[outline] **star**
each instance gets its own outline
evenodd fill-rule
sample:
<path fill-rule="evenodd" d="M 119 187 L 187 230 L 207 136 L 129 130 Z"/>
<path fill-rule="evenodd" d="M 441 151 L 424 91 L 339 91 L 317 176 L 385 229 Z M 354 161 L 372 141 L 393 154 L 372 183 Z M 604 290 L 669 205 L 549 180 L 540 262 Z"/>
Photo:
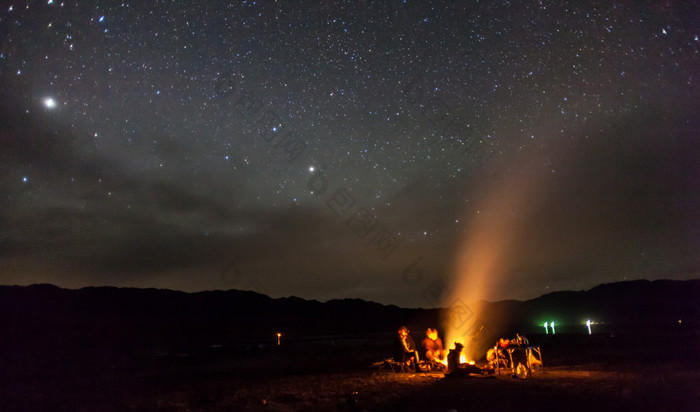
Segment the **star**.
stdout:
<path fill-rule="evenodd" d="M 53 109 L 56 107 L 56 103 L 54 99 L 50 97 L 48 97 L 43 100 L 43 102 L 44 106 L 48 109 Z"/>
<path fill-rule="evenodd" d="M 450 276 L 451 253 L 474 236 L 478 251 L 490 251 L 476 239 L 504 237 L 514 277 L 534 276 L 528 289 L 493 288 L 502 297 L 532 298 L 548 283 L 551 289 L 580 287 L 567 267 L 583 262 L 596 281 L 603 281 L 612 262 L 626 261 L 622 275 L 670 273 L 677 267 L 694 267 L 692 241 L 671 236 L 654 256 L 638 254 L 660 236 L 685 230 L 686 221 L 670 205 L 694 206 L 690 178 L 695 162 L 691 136 L 698 105 L 695 68 L 699 31 L 672 7 L 646 5 L 614 11 L 619 24 L 611 25 L 609 10 L 570 5 L 567 11 L 538 8 L 537 2 L 505 2 L 485 16 L 462 6 L 424 6 L 406 0 L 399 8 L 367 4 L 337 8 L 329 20 L 325 9 L 289 5 L 251 12 L 262 2 L 231 2 L 225 7 L 184 7 L 175 1 L 133 7 L 121 2 L 69 13 L 53 13 L 69 1 L 43 0 L 40 5 L 4 6 L 9 46 L 0 52 L 3 128 L 18 144 L 3 142 L 2 167 L 16 171 L 3 193 L 12 242 L 42 245 L 43 260 L 55 262 L 53 244 L 82 244 L 88 239 L 102 239 L 94 250 L 61 248 L 67 274 L 45 273 L 47 281 L 59 283 L 88 267 L 95 272 L 83 285 L 118 284 L 202 289 L 247 287 L 204 276 L 185 276 L 186 268 L 202 266 L 206 273 L 217 273 L 231 247 L 246 258 L 250 274 L 276 293 L 316 298 L 340 297 L 348 293 L 390 303 L 425 306 L 422 292 L 434 279 L 425 278 L 423 285 L 405 285 L 402 296 L 381 281 L 347 292 L 358 272 L 384 274 L 375 279 L 388 279 L 416 252 L 409 243 L 420 240 L 421 253 L 432 256 L 431 277 Z M 47 232 L 25 230 L 27 222 L 81 218 L 81 230 L 57 233 L 52 222 L 36 224 Z M 635 248 L 617 247 L 633 229 L 641 237 Z M 154 244 L 154 260 L 145 262 L 138 246 Z M 172 272 L 184 279 L 159 283 L 163 274 Z M 114 219 L 115 211 L 133 205 L 131 212 Z M 189 244 L 209 232 L 207 245 Z M 1 282 L 27 282 L 19 270 L 15 278 Z M 248 229 L 236 233 L 239 222 L 248 222 Z M 334 252 L 306 255 L 306 249 Z M 653 137 L 669 135 L 668 145 Z M 512 230 L 488 230 L 512 224 Z M 551 29 L 571 34 L 556 37 Z M 273 262 L 289 269 L 275 271 Z M 309 280 L 328 279 L 322 286 Z"/>

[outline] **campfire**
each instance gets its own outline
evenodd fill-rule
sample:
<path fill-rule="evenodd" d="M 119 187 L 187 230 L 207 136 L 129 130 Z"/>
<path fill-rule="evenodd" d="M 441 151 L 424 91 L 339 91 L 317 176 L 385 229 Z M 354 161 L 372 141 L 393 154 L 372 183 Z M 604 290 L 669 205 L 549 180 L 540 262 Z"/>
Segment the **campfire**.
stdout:
<path fill-rule="evenodd" d="M 464 350 L 463 350 L 461 351 L 460 351 L 458 363 L 460 365 L 474 365 L 476 361 L 470 360 L 468 359 Z M 447 367 L 449 366 L 448 364 L 448 360 L 449 356 L 447 356 L 441 359 L 436 359 L 436 361 L 442 364 Z M 456 341 L 456 345 L 458 345 L 462 346 L 462 344 L 457 342 Z"/>
<path fill-rule="evenodd" d="M 463 350 L 465 346 L 460 343 L 455 341 L 455 348 L 449 351 L 446 361 L 447 370 L 446 377 L 462 376 L 466 376 L 470 374 L 482 374 L 482 369 L 476 366 L 474 360 L 469 360 Z"/>
<path fill-rule="evenodd" d="M 475 363 L 475 361 L 471 360 L 467 360 L 467 358 L 464 352 L 463 351 L 460 355 L 459 363 L 462 364 L 467 364 L 474 365 Z"/>
<path fill-rule="evenodd" d="M 447 355 L 446 359 L 442 360 L 441 363 L 446 366 L 448 371 L 452 372 L 458 369 L 463 369 L 469 366 L 473 366 L 475 362 L 472 360 L 467 359 L 466 351 L 464 351 L 464 345 L 458 342 L 455 342 L 455 348 L 450 350 L 450 351 Z"/>

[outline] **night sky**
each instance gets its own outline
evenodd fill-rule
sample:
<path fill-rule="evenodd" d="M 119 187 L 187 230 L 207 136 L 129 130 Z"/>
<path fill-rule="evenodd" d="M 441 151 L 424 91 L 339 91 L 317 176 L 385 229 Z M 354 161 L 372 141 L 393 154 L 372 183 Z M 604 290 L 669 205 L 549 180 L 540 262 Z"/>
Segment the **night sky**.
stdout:
<path fill-rule="evenodd" d="M 500 273 L 481 297 L 491 300 L 532 298 L 551 291 L 588 289 L 600 283 L 636 279 L 691 279 L 700 276 L 700 86 L 700 15 L 697 2 L 508 1 L 430 2 L 290 1 L 190 2 L 43 1 L 5 3 L 0 13 L 0 284 L 50 283 L 69 288 L 104 285 L 165 288 L 189 291 L 238 289 L 253 290 L 275 297 L 294 295 L 310 299 L 359 298 L 411 307 L 440 305 L 429 291 L 462 275 L 455 262 L 493 228 L 483 252 L 498 244 Z"/>

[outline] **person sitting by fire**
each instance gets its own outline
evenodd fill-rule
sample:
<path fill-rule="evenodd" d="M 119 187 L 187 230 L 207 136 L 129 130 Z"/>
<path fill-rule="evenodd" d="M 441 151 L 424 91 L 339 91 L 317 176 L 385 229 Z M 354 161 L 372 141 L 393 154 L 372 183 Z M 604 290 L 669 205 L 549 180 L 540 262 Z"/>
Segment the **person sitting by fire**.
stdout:
<path fill-rule="evenodd" d="M 525 346 L 525 347 L 529 345 L 529 343 L 528 339 L 524 336 L 516 333 L 516 337 L 514 340 L 516 345 L 519 346 Z"/>
<path fill-rule="evenodd" d="M 394 347 L 394 359 L 396 362 L 407 363 L 413 362 L 412 365 L 416 371 L 420 371 L 419 362 L 419 355 L 414 341 L 410 335 L 408 330 L 405 326 L 401 326 L 398 330 L 398 332 Z"/>
<path fill-rule="evenodd" d="M 468 376 L 472 374 L 481 374 L 483 373 L 482 369 L 474 365 L 474 362 L 464 363 L 462 361 L 462 355 L 461 353 L 465 346 L 456 341 L 454 344 L 455 348 L 450 350 L 447 356 L 447 369 L 445 372 L 445 378 Z"/>
<path fill-rule="evenodd" d="M 455 349 L 451 349 L 447 355 L 447 359 L 448 365 L 447 374 L 452 374 L 457 372 L 459 368 L 461 360 L 461 352 L 464 347 L 461 343 L 455 342 Z M 451 376 L 456 376 L 455 374 Z"/>
<path fill-rule="evenodd" d="M 443 342 L 438 336 L 437 330 L 429 327 L 426 331 L 426 337 L 422 343 L 425 350 L 426 360 L 438 362 L 444 361 L 446 353 L 443 347 Z"/>
<path fill-rule="evenodd" d="M 487 351 L 486 358 L 492 368 L 496 367 L 498 363 L 505 367 L 507 363 L 508 358 L 505 349 L 512 344 L 511 340 L 501 338 L 497 341 L 495 346 Z"/>

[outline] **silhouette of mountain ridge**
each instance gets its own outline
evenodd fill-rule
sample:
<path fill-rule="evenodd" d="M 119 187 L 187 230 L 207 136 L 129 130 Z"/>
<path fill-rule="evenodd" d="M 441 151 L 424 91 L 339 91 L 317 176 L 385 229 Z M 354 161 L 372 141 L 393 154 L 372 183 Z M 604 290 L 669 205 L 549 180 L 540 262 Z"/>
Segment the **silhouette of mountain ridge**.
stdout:
<path fill-rule="evenodd" d="M 43 284 L 25 286 L 0 286 L 0 324 L 9 331 L 8 340 L 32 339 L 36 343 L 49 345 L 58 339 L 95 342 L 119 342 L 138 339 L 150 342 L 185 341 L 189 342 L 206 341 L 234 342 L 267 339 L 279 332 L 292 339 L 314 336 L 392 333 L 400 325 L 404 324 L 416 331 L 428 326 L 440 326 L 441 309 L 410 309 L 350 298 L 322 302 L 294 297 L 274 298 L 251 291 L 230 290 L 189 293 L 171 290 L 106 287 L 90 287 L 74 290 Z M 527 333 L 542 333 L 542 322 L 555 320 L 563 332 L 581 333 L 583 325 L 588 318 L 600 324 L 633 327 L 677 324 L 680 319 L 685 327 L 697 328 L 700 323 L 700 280 L 676 281 L 663 280 L 651 281 L 644 280 L 603 284 L 586 291 L 568 291 L 554 292 L 526 301 L 484 302 L 480 320 L 497 334 L 517 330 Z"/>

